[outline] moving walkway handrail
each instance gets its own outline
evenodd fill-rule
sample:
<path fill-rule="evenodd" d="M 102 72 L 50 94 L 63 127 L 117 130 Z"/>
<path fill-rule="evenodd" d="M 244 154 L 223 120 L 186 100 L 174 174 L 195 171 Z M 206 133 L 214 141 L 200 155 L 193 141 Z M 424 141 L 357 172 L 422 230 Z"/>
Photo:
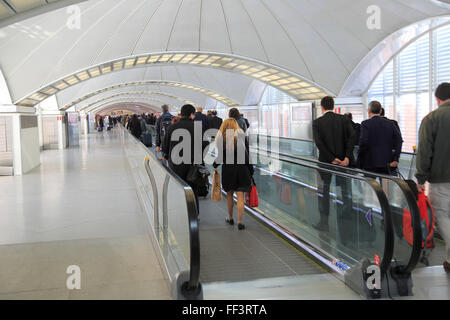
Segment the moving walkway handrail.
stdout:
<path fill-rule="evenodd" d="M 259 148 L 258 147 L 258 152 L 270 153 L 289 158 L 316 164 L 321 167 L 325 166 L 334 172 L 338 171 L 341 172 L 343 171 L 353 173 L 361 174 L 375 179 L 380 178 L 393 181 L 400 189 L 405 197 L 406 200 L 411 211 L 413 232 L 413 243 L 411 256 L 406 266 L 399 267 L 399 271 L 403 273 L 408 273 L 412 271 L 420 260 L 422 239 L 420 224 L 420 214 L 414 194 L 408 185 L 404 180 L 392 176 L 375 173 L 355 168 L 344 167 L 332 164 L 321 162 L 317 160 L 279 152 L 271 151 Z M 294 162 L 284 159 L 277 159 L 280 160 L 301 165 L 304 164 Z M 250 148 L 256 149 L 254 146 Z"/>
<path fill-rule="evenodd" d="M 165 163 L 156 158 L 154 154 L 148 150 L 148 148 L 139 140 L 131 134 L 121 125 L 123 131 L 127 133 L 137 142 L 139 146 L 145 150 L 148 158 L 153 157 L 151 158 L 165 169 L 168 177 L 173 179 L 176 184 L 184 190 L 188 215 L 188 221 L 190 248 L 190 260 L 189 281 L 183 285 L 182 289 L 188 296 L 196 297 L 199 291 L 201 291 L 200 276 L 200 242 L 197 210 L 197 206 L 194 193 L 191 187 L 183 180 Z M 151 170 L 149 166 L 149 159 L 145 161 L 147 173 L 153 186 L 152 178 L 154 180 L 153 174 L 150 174 Z M 164 203 L 167 203 L 167 191 L 165 187 L 162 194 Z"/>
<path fill-rule="evenodd" d="M 251 133 L 248 135 L 255 135 L 259 140 L 259 136 L 265 136 L 263 137 L 273 138 L 271 137 L 277 138 L 280 140 L 288 140 L 304 142 L 311 143 L 313 147 L 315 147 L 314 142 L 313 140 L 303 139 L 299 138 L 287 137 L 269 136 L 271 135 Z M 403 154 L 410 156 L 415 156 L 416 154 L 414 153 L 403 151 L 400 153 Z M 357 147 L 359 146 L 354 146 Z"/>
<path fill-rule="evenodd" d="M 190 290 L 196 290 L 200 288 L 200 242 L 198 220 L 198 211 L 194 193 L 191 187 L 174 172 L 165 162 L 158 159 L 157 161 L 164 167 L 170 176 L 178 185 L 184 189 L 188 214 L 189 226 L 190 250 L 190 273 L 188 285 L 185 289 Z M 167 192 L 163 195 L 165 203 L 167 201 Z M 156 159 L 156 156 L 152 155 Z"/>

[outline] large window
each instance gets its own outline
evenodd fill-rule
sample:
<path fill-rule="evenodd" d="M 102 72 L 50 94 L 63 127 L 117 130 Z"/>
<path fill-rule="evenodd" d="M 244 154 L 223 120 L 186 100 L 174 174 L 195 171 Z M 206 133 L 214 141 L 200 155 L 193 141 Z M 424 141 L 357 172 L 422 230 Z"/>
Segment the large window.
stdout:
<path fill-rule="evenodd" d="M 437 107 L 434 97 L 434 90 L 439 83 L 450 82 L 450 24 L 424 35 L 401 51 L 385 68 L 375 80 L 368 92 L 368 101 L 379 100 L 385 108 L 387 117 L 398 121 L 404 140 L 403 151 L 411 152 L 413 146 L 417 145 L 418 133 L 422 119 L 431 111 Z"/>

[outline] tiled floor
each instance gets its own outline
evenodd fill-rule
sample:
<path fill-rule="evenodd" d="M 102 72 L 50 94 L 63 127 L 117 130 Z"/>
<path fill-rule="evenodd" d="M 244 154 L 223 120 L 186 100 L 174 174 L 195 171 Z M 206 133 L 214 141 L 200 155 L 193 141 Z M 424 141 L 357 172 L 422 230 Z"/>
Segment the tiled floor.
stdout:
<path fill-rule="evenodd" d="M 82 138 L 80 147 L 61 151 L 46 151 L 42 153 L 40 167 L 21 177 L 0 177 L 1 208 L 0 213 L 0 299 L 170 299 L 168 282 L 163 275 L 146 228 L 145 218 L 142 213 L 120 143 L 118 131 L 90 135 L 86 138 Z M 65 283 L 70 275 L 65 272 L 70 265 L 78 265 L 81 269 L 81 290 L 68 290 Z"/>

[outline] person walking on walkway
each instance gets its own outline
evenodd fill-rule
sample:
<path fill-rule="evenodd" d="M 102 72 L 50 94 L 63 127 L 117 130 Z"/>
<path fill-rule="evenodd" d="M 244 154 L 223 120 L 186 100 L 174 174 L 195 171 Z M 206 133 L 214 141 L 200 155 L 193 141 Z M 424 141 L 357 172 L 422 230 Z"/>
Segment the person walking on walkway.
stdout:
<path fill-rule="evenodd" d="M 380 102 L 376 101 L 370 102 L 368 111 L 370 119 L 366 120 L 361 123 L 361 132 L 359 144 L 358 161 L 358 167 L 367 171 L 383 174 L 391 174 L 397 170 L 403 142 L 400 132 L 392 121 L 386 118 L 380 116 L 382 108 Z"/>
<path fill-rule="evenodd" d="M 252 178 L 254 173 L 254 169 L 250 162 L 249 153 L 249 149 L 245 138 L 245 134 L 239 126 L 235 119 L 231 118 L 224 120 L 215 139 L 218 155 L 212 167 L 217 168 L 222 164 L 222 187 L 227 194 L 228 217 L 226 221 L 229 225 L 234 225 L 233 213 L 234 209 L 234 193 L 237 197 L 238 221 L 238 230 L 246 229 L 243 223 L 244 203 L 244 192 L 250 192 L 252 184 Z"/>
<path fill-rule="evenodd" d="M 163 154 L 167 152 L 167 150 L 163 150 L 164 146 L 165 135 L 167 134 L 168 130 L 172 123 L 173 117 L 173 115 L 169 112 L 169 108 L 168 105 L 164 105 L 160 108 L 162 108 L 163 113 L 156 121 L 156 128 L 155 126 L 156 133 L 156 151 L 158 152 L 162 152 Z"/>
<path fill-rule="evenodd" d="M 323 116 L 313 121 L 313 135 L 315 143 L 319 151 L 319 161 L 344 167 L 348 167 L 353 164 L 354 134 L 350 119 L 348 117 L 334 113 L 334 100 L 330 95 L 321 99 L 321 104 Z M 356 216 L 352 210 L 352 192 L 350 179 L 336 175 L 336 186 L 341 186 L 341 198 L 343 205 L 338 206 L 337 213 L 337 221 L 342 244 L 347 246 L 355 242 Z M 318 197 L 318 204 L 320 216 L 320 220 L 318 224 L 313 227 L 322 232 L 329 232 L 330 196 L 330 187 L 333 174 L 323 171 L 318 170 L 318 193 L 322 195 Z"/>
<path fill-rule="evenodd" d="M 446 244 L 446 261 L 443 262 L 443 266 L 446 272 L 450 272 L 450 164 L 450 145 L 449 141 L 450 133 L 450 83 L 442 83 L 436 90 L 435 95 L 439 107 L 424 118 L 421 124 L 419 132 L 419 142 L 416 163 L 417 170 L 416 177 L 418 181 L 418 191 L 421 192 L 425 190 L 425 182 L 429 181 L 429 193 L 430 201 L 435 211 L 437 223 L 440 233 Z"/>
<path fill-rule="evenodd" d="M 132 135 L 139 139 L 142 133 L 141 126 L 140 122 L 136 114 L 134 114 L 131 119 L 130 122 L 129 127 Z"/>
<path fill-rule="evenodd" d="M 188 173 L 193 166 L 200 164 L 202 163 L 201 155 L 196 157 L 196 152 L 201 152 L 201 149 L 196 150 L 195 146 L 202 146 L 202 138 L 201 134 L 196 137 L 194 129 L 194 120 L 195 109 L 192 105 L 188 104 L 182 107 L 180 120 L 169 127 L 164 141 L 163 152 L 163 159 L 168 161 L 169 166 L 178 176 L 189 184 L 194 193 L 197 206 L 197 213 L 199 213 L 198 191 L 199 187 L 198 185 L 190 184 L 187 180 Z M 190 155 L 190 157 L 185 159 L 186 154 Z M 184 148 L 179 148 L 180 143 Z M 196 158 L 201 160 L 196 162 Z M 186 145 L 187 141 L 191 142 Z"/>

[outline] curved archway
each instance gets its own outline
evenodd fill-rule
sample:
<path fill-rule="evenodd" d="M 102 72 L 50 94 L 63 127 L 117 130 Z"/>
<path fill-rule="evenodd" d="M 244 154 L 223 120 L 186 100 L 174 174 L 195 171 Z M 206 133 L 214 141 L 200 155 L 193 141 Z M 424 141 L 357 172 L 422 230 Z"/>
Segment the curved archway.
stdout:
<path fill-rule="evenodd" d="M 450 16 L 444 16 L 435 18 L 427 19 L 413 24 L 401 29 L 390 35 L 371 50 L 359 64 L 345 82 L 340 92 L 339 96 L 345 97 L 348 96 L 358 96 L 367 92 L 373 82 L 376 78 L 389 62 L 403 50 L 416 40 L 428 32 L 446 25 L 450 23 Z"/>
<path fill-rule="evenodd" d="M 19 100 L 17 104 L 23 106 L 33 107 L 50 96 L 70 87 L 90 79 L 113 72 L 142 67 L 150 65 L 191 65 L 230 71 L 244 76 L 253 78 L 275 87 L 299 100 L 313 100 L 330 93 L 328 90 L 292 72 L 270 64 L 248 58 L 234 56 L 224 54 L 200 52 L 164 52 L 123 58 L 96 65 L 77 72 L 58 80 Z"/>
<path fill-rule="evenodd" d="M 97 95 L 107 92 L 113 91 L 117 89 L 125 88 L 130 87 L 135 87 L 149 85 L 154 85 L 171 87 L 184 88 L 192 90 L 205 95 L 222 103 L 230 107 L 237 106 L 240 104 L 231 99 L 210 90 L 193 85 L 170 81 L 143 81 L 139 82 L 124 83 L 119 85 L 113 86 L 92 92 L 64 106 L 62 109 L 65 110 Z M 148 92 L 149 94 L 158 95 L 178 100 L 184 103 L 197 104 L 189 100 L 182 97 L 177 96 L 162 92 Z"/>

